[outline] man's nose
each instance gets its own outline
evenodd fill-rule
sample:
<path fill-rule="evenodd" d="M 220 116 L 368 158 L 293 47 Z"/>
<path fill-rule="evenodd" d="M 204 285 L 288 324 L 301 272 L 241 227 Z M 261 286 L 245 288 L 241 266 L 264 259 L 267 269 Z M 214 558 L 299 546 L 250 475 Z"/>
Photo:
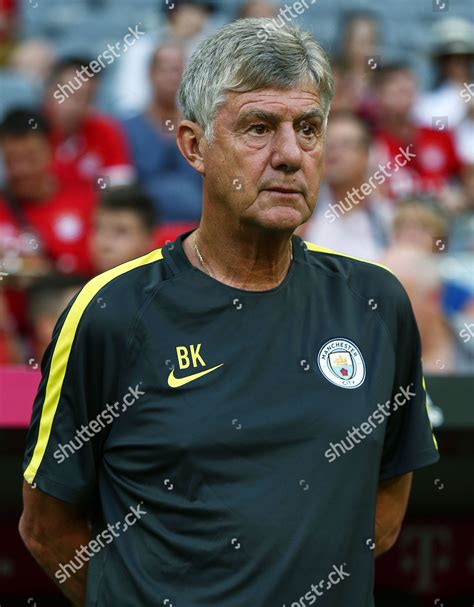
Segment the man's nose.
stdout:
<path fill-rule="evenodd" d="M 287 172 L 295 172 L 301 168 L 301 159 L 302 153 L 298 142 L 297 135 L 294 130 L 293 125 L 289 124 L 283 124 L 278 127 L 272 142 L 273 147 L 271 164 L 274 169 L 279 170 L 283 170 Z"/>

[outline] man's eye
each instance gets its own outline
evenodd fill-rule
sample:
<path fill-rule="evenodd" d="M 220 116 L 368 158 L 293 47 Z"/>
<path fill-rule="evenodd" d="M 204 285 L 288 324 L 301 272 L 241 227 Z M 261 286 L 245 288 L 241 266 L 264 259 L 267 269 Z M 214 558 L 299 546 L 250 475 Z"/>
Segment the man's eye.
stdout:
<path fill-rule="evenodd" d="M 248 131 L 254 132 L 255 134 L 259 135 L 264 134 L 267 130 L 267 126 L 264 124 L 254 124 L 249 127 Z"/>
<path fill-rule="evenodd" d="M 317 134 L 318 130 L 314 125 L 308 124 L 303 124 L 300 130 L 306 138 L 307 137 L 311 137 Z"/>

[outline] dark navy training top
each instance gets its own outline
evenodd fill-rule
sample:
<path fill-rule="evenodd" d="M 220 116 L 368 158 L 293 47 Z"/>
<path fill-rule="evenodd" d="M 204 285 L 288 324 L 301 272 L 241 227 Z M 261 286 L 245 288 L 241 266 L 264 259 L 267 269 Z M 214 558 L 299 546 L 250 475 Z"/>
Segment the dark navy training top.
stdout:
<path fill-rule="evenodd" d="M 40 490 L 63 501 L 89 506 L 92 522 L 91 541 L 71 563 L 58 563 L 57 580 L 64 582 L 86 560 L 88 564 L 87 607 L 286 607 L 373 607 L 375 507 L 378 482 L 436 462 L 439 456 L 427 413 L 418 331 L 407 295 L 396 278 L 384 267 L 330 251 L 292 236 L 294 259 L 281 285 L 266 291 L 247 291 L 220 283 L 190 263 L 181 245 L 190 230 L 166 246 L 95 277 L 72 300 L 60 318 L 42 362 L 42 378 L 35 401 L 24 461 L 24 477 Z"/>

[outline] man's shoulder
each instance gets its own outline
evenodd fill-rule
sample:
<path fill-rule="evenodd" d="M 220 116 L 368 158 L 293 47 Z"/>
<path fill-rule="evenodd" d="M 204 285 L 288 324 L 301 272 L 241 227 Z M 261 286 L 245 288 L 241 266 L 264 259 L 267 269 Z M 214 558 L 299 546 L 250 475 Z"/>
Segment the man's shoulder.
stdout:
<path fill-rule="evenodd" d="M 74 332 L 79 328 L 88 334 L 97 336 L 109 333 L 126 333 L 127 329 L 146 301 L 166 278 L 162 269 L 163 258 L 162 249 L 158 248 L 145 255 L 122 264 L 106 271 L 89 280 L 70 303 L 65 312 L 64 325 Z"/>
<path fill-rule="evenodd" d="M 406 300 L 406 294 L 399 280 L 387 266 L 376 262 L 353 256 L 303 240 L 302 244 L 308 252 L 308 259 L 328 273 L 338 276 L 347 282 L 348 286 L 362 295 L 373 296 L 378 295 L 399 300 Z"/>
<path fill-rule="evenodd" d="M 316 245 L 310 242 L 304 241 L 309 262 L 317 266 L 319 270 L 344 283 L 347 288 L 362 304 L 368 312 L 373 312 L 384 322 L 394 341 L 400 331 L 410 331 L 416 327 L 411 304 L 403 285 L 391 270 L 382 264 L 355 257 L 330 249 Z"/>
<path fill-rule="evenodd" d="M 376 273 L 384 276 L 387 274 L 394 276 L 392 271 L 386 266 L 377 262 L 354 256 L 329 248 L 317 244 L 306 240 L 302 240 L 302 245 L 310 254 L 310 258 L 324 262 L 325 261 L 331 265 L 331 267 L 355 271 L 367 271 L 371 273 Z"/>

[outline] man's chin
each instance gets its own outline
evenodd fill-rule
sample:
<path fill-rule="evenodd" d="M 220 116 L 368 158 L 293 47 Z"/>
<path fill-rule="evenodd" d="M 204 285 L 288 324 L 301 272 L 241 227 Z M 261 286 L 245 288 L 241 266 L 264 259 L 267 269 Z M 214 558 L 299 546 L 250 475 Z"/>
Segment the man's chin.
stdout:
<path fill-rule="evenodd" d="M 299 209 L 289 206 L 278 205 L 268 209 L 260 211 L 255 218 L 256 223 L 265 228 L 271 230 L 277 230 L 292 231 L 307 220 L 307 219 Z"/>
<path fill-rule="evenodd" d="M 293 233 L 300 224 L 304 223 L 301 217 L 291 216 L 282 214 L 281 216 L 272 215 L 253 217 L 248 223 L 261 229 L 276 232 L 284 232 Z"/>

